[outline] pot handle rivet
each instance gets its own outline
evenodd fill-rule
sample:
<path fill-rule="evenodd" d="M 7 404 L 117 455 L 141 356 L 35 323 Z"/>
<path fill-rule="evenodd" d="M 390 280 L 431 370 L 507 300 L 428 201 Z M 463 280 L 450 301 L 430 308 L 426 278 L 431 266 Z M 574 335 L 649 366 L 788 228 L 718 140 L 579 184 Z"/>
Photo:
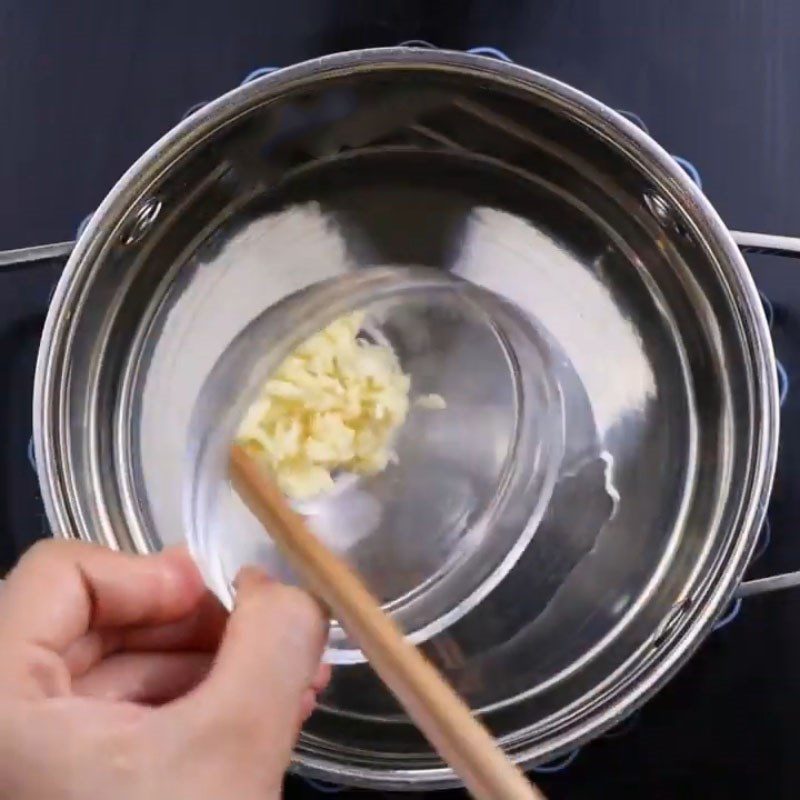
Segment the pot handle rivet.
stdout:
<path fill-rule="evenodd" d="M 163 204 L 162 200 L 156 197 L 151 197 L 140 205 L 120 239 L 124 245 L 129 245 L 134 244 L 140 241 L 155 222 L 160 214 Z"/>
<path fill-rule="evenodd" d="M 652 648 L 657 649 L 669 639 L 681 620 L 690 609 L 692 604 L 688 598 L 675 604 L 657 627 L 652 637 Z"/>

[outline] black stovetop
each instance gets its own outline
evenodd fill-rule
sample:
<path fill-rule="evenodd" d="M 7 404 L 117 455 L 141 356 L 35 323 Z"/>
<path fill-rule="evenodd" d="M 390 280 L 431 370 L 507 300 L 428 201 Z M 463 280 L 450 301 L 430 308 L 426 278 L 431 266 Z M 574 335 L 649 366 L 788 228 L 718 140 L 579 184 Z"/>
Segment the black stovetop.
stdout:
<path fill-rule="evenodd" d="M 800 45 L 800 4 L 790 0 L 743 3 L 724 0 L 671 4 L 615 0 L 600 4 L 545 0 L 429 3 L 424 0 L 297 1 L 287 4 L 242 0 L 223 7 L 208 0 L 193 2 L 191 16 L 177 3 L 110 4 L 97 0 L 55 5 L 45 0 L 7 0 L 0 12 L 0 105 L 5 111 L 0 133 L 0 182 L 5 198 L 0 215 L 0 249 L 67 239 L 119 174 L 191 104 L 220 94 L 256 66 L 287 63 L 334 50 L 389 44 L 416 37 L 458 49 L 487 44 L 502 48 L 517 61 L 562 78 L 615 107 L 638 112 L 656 139 L 699 167 L 708 195 L 730 227 L 796 235 L 800 228 L 797 165 L 800 161 Z M 601 798 L 620 795 L 655 798 L 794 798 L 800 781 L 800 760 L 793 754 L 800 711 L 800 589 L 747 600 L 734 620 L 711 636 L 681 673 L 625 727 L 583 749 L 565 770 L 535 776 L 550 798 Z M 24 272 L 0 272 L 0 563 L 5 569 L 46 527 L 28 454 L 35 355 L 47 302 L 59 268 L 51 266 Z M 773 340 L 791 382 L 783 413 L 780 463 L 769 517 L 772 541 L 752 569 L 752 576 L 800 568 L 800 493 L 792 490 L 800 470 L 800 388 L 792 389 L 791 378 L 800 375 L 800 281 L 797 263 L 759 257 L 749 260 L 758 285 L 774 305 Z M 288 780 L 287 800 L 328 796 L 298 779 Z M 370 797 L 368 793 L 343 790 L 338 797 Z M 440 800 L 465 796 L 447 791 Z"/>

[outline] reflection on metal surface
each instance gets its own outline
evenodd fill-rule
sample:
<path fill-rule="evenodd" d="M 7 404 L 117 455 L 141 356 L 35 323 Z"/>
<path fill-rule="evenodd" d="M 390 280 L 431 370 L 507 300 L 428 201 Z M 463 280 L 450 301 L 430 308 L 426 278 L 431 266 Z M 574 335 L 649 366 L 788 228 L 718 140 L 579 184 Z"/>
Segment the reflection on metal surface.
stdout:
<path fill-rule="evenodd" d="M 601 277 L 603 270 L 615 271 L 620 254 L 613 247 L 599 253 L 589 269 L 546 230 L 531 225 L 527 220 L 498 209 L 478 207 L 466 219 L 461 255 L 455 265 L 457 274 L 490 290 L 510 296 L 543 324 L 558 345 L 589 400 L 592 416 L 601 440 L 632 412 L 646 407 L 655 394 L 656 386 L 651 364 L 643 350 L 640 337 L 627 313 L 620 313 L 616 298 Z M 603 337 L 603 357 L 598 359 L 595 347 L 599 330 Z M 609 374 L 609 364 L 614 364 L 616 372 Z"/>

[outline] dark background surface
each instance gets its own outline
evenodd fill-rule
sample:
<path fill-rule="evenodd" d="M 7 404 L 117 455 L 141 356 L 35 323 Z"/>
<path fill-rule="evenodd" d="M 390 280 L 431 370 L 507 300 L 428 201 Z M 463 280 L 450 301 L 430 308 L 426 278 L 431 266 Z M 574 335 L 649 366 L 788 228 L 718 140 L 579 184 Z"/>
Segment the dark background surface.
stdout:
<path fill-rule="evenodd" d="M 0 249 L 72 238 L 75 228 L 134 159 L 195 103 L 224 93 L 256 66 L 286 64 L 336 50 L 390 44 L 416 37 L 455 49 L 494 44 L 519 62 L 562 79 L 614 106 L 638 112 L 668 151 L 688 157 L 700 168 L 708 195 L 730 227 L 796 235 L 800 233 L 800 4 L 795 0 L 619 0 L 591 5 L 587 0 L 530 0 L 526 2 L 361 2 L 357 0 L 269 2 L 56 2 L 41 0 L 0 0 Z M 797 740 L 800 715 L 800 590 L 747 601 L 736 622 L 712 636 L 684 671 L 644 709 L 630 733 L 589 745 L 566 772 L 536 778 L 552 798 L 648 797 L 653 798 L 796 798 L 800 792 L 800 759 Z M 36 536 L 43 530 L 33 476 L 23 456 L 30 432 L 30 391 L 37 340 L 54 272 L 0 275 L 0 553 L 7 563 L 30 531 Z M 759 573 L 800 567 L 800 498 L 794 489 L 800 456 L 800 392 L 791 392 L 784 413 L 781 462 L 771 511 L 773 543 L 758 564 Z M 758 284 L 776 303 L 775 345 L 791 376 L 800 374 L 800 264 L 763 259 L 751 262 Z M 293 779 L 286 797 L 318 796 Z"/>

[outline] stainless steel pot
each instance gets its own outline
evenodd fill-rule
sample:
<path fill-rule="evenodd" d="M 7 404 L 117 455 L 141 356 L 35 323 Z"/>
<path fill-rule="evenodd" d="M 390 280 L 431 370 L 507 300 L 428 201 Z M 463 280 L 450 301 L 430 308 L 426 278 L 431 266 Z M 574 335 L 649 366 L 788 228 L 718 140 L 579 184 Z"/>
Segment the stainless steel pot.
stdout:
<path fill-rule="evenodd" d="M 569 750 L 622 719 L 662 686 L 702 640 L 739 585 L 766 509 L 779 439 L 774 355 L 758 295 L 737 247 L 800 254 L 797 239 L 730 233 L 701 193 L 653 140 L 600 103 L 550 78 L 510 64 L 458 53 L 398 48 L 339 54 L 287 68 L 233 91 L 193 114 L 149 150 L 109 193 L 75 246 L 52 302 L 39 356 L 34 403 L 35 451 L 47 514 L 55 533 L 145 553 L 182 537 L 179 484 L 191 407 L 204 378 L 238 331 L 272 303 L 323 278 L 379 264 L 422 265 L 449 270 L 523 308 L 543 322 L 587 403 L 596 455 L 563 470 L 544 521 L 507 579 L 457 623 L 425 646 L 517 762 L 529 767 Z M 336 669 L 331 689 L 302 736 L 295 756 L 297 770 L 330 780 L 380 788 L 428 789 L 455 782 L 362 664 Z M 54 255 L 49 251 L 5 255 L 0 265 Z M 583 417 L 567 410 L 567 431 Z"/>

